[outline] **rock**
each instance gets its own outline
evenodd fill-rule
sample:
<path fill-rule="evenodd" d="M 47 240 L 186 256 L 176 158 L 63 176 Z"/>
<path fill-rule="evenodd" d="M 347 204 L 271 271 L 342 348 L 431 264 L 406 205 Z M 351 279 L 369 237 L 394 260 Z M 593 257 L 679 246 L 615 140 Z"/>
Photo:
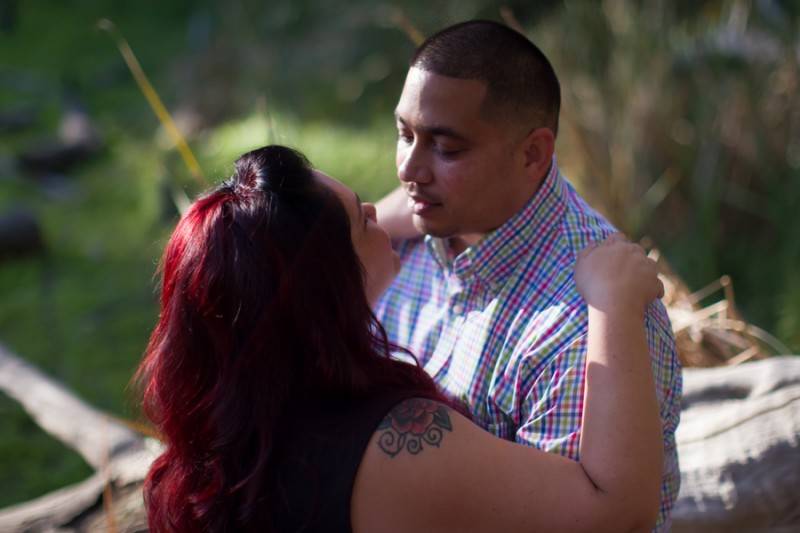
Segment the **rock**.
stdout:
<path fill-rule="evenodd" d="M 16 209 L 16 210 L 0 215 L 0 260 L 13 257 L 37 254 L 43 251 L 44 243 L 40 226 L 37 218 L 33 212 L 25 209 Z"/>
<path fill-rule="evenodd" d="M 35 143 L 37 145 L 27 148 L 19 157 L 20 165 L 29 171 L 36 173 L 62 173 L 67 171 L 78 163 L 87 160 L 92 152 L 82 145 L 73 145 L 53 140 L 46 140 Z"/>
<path fill-rule="evenodd" d="M 681 471 L 681 490 L 672 514 L 674 532 L 697 532 L 800 531 L 800 356 L 785 356 L 771 358 L 738 366 L 684 370 L 684 393 L 681 422 L 676 433 Z"/>
<path fill-rule="evenodd" d="M 64 113 L 59 128 L 57 139 L 47 139 L 30 146 L 19 155 L 19 161 L 22 167 L 31 172 L 39 174 L 48 173 L 64 173 L 75 165 L 88 159 L 99 151 L 102 147 L 102 140 L 97 130 L 92 123 L 87 113 L 79 105 L 74 104 Z"/>
<path fill-rule="evenodd" d="M 38 182 L 44 195 L 50 199 L 57 201 L 67 201 L 77 199 L 82 195 L 83 190 L 79 183 L 74 179 L 66 175 L 55 173 L 46 173 L 38 177 Z"/>
<path fill-rule="evenodd" d="M 34 125 L 38 117 L 36 111 L 31 108 L 25 107 L 16 107 L 0 111 L 0 134 L 14 133 L 28 128 Z"/>
<path fill-rule="evenodd" d="M 58 136 L 60 141 L 68 145 L 80 145 L 85 147 L 88 151 L 96 151 L 101 145 L 99 133 L 92 123 L 89 116 L 81 106 L 77 105 L 73 105 L 62 117 L 59 127 Z"/>
<path fill-rule="evenodd" d="M 0 181 L 10 181 L 18 179 L 18 171 L 16 159 L 11 155 L 0 152 Z"/>

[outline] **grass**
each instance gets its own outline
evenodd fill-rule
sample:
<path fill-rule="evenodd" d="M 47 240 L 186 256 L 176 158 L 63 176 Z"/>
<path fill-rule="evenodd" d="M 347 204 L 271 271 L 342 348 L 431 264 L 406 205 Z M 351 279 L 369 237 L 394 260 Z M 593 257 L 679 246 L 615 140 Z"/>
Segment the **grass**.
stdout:
<path fill-rule="evenodd" d="M 357 191 L 366 200 L 376 200 L 396 186 L 396 171 L 394 165 L 394 152 L 395 132 L 393 123 L 390 119 L 366 128 L 349 127 L 325 122 L 303 122 L 288 114 L 279 113 L 268 120 L 257 112 L 248 117 L 216 128 L 201 145 L 201 158 L 206 162 L 205 167 L 212 169 L 215 181 L 232 173 L 232 163 L 238 155 L 256 147 L 271 143 L 284 144 L 302 150 L 315 167 L 346 183 Z"/>

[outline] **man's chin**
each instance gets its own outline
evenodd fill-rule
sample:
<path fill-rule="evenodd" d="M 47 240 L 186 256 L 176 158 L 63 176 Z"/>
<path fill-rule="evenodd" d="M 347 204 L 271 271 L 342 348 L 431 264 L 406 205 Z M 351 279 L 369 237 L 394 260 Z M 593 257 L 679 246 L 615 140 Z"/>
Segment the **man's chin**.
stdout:
<path fill-rule="evenodd" d="M 452 237 L 453 233 L 450 229 L 437 224 L 431 220 L 415 214 L 412 217 L 412 221 L 415 228 L 424 235 L 430 235 L 439 238 L 445 238 Z"/>

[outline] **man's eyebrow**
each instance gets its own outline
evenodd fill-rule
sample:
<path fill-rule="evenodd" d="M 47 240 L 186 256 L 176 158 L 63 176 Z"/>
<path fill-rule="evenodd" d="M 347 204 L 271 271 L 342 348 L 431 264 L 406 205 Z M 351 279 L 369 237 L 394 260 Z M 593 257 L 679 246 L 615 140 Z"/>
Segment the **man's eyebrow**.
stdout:
<path fill-rule="evenodd" d="M 448 137 L 460 141 L 469 141 L 466 137 L 449 127 L 440 125 L 431 125 L 429 126 L 421 126 L 416 129 L 435 137 L 440 136 Z M 404 127 L 408 127 L 407 123 L 401 118 L 397 112 L 395 112 L 396 121 L 400 122 Z"/>

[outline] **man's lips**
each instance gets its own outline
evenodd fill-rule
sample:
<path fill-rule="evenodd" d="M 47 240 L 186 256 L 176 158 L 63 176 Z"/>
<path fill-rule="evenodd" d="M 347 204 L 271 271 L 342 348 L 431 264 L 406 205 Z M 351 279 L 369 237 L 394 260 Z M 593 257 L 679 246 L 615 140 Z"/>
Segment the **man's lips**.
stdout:
<path fill-rule="evenodd" d="M 414 214 L 421 214 L 437 206 L 441 205 L 440 203 L 428 198 L 416 195 L 409 195 L 408 199 L 409 205 L 411 209 Z"/>

